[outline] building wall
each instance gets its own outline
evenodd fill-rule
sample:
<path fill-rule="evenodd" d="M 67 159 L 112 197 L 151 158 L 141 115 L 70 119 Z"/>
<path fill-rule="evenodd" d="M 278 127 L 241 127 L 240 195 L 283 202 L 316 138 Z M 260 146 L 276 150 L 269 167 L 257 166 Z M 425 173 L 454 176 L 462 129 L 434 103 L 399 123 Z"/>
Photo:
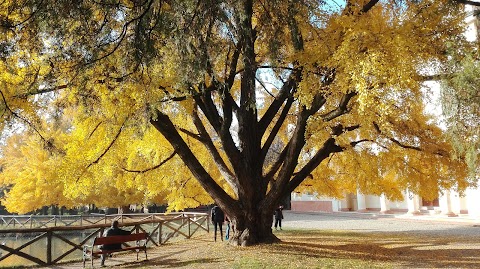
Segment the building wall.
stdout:
<path fill-rule="evenodd" d="M 480 190 L 478 189 L 469 188 L 466 192 L 466 200 L 465 205 L 466 203 L 466 209 L 469 216 L 476 217 L 480 217 Z"/>
<path fill-rule="evenodd" d="M 387 201 L 388 209 L 392 211 L 401 212 L 408 210 L 408 205 L 406 199 L 405 199 L 401 201 Z M 406 194 L 404 192 L 404 198 Z"/>
<path fill-rule="evenodd" d="M 344 199 L 335 199 L 308 194 L 300 194 L 296 193 L 292 194 L 292 211 L 309 212 L 343 212 L 350 211 L 369 212 L 373 211 L 385 213 L 389 213 L 434 214 L 441 214 L 451 216 L 457 216 L 460 214 L 468 214 L 469 217 L 476 218 L 480 218 L 480 189 L 469 188 L 463 196 L 452 190 L 446 191 L 442 194 L 439 194 L 439 204 L 434 206 L 426 206 L 422 205 L 422 199 L 417 195 L 408 195 L 405 190 L 404 195 L 405 199 L 400 201 L 389 201 L 382 196 L 354 194 L 347 194 Z"/>
<path fill-rule="evenodd" d="M 309 194 L 291 193 L 291 211 L 310 212 L 335 212 L 340 211 L 341 203 L 339 200 L 331 198 L 325 197 L 319 197 L 314 194 Z"/>
<path fill-rule="evenodd" d="M 322 200 L 316 201 L 293 201 L 292 199 L 291 205 L 291 209 L 292 211 L 303 212 L 334 212 L 333 208 L 332 201 L 320 201 Z"/>
<path fill-rule="evenodd" d="M 366 209 L 369 210 L 376 211 L 380 211 L 381 206 L 380 204 L 380 200 L 378 196 L 370 195 L 366 195 L 365 199 L 366 205 Z"/>

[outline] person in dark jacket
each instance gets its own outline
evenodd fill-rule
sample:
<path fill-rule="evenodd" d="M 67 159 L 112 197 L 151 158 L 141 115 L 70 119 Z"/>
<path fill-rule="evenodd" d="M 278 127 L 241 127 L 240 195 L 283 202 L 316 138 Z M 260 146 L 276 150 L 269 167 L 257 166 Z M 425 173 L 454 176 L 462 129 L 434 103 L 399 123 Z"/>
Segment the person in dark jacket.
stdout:
<path fill-rule="evenodd" d="M 104 237 L 108 236 L 121 235 L 127 235 L 131 233 L 131 232 L 124 230 L 119 228 L 119 222 L 116 220 L 112 222 L 111 227 L 106 230 L 103 234 Z M 113 250 L 120 249 L 122 248 L 121 244 L 107 244 L 102 246 L 101 247 L 102 250 Z M 101 259 L 101 266 L 104 266 L 104 261 L 105 263 L 106 256 L 102 254 Z"/>
<path fill-rule="evenodd" d="M 282 230 L 282 226 L 281 221 L 282 223 L 283 215 L 282 211 L 283 209 L 283 205 L 282 207 L 281 205 L 277 207 L 274 212 L 275 220 L 275 226 L 274 224 L 275 230 L 279 230 L 277 228 L 277 225 L 281 231 Z"/>
<path fill-rule="evenodd" d="M 214 241 L 216 241 L 217 235 L 217 227 L 220 231 L 220 237 L 223 242 L 223 232 L 222 225 L 224 221 L 225 217 L 224 213 L 220 207 L 215 205 L 212 209 L 211 212 L 211 219 L 212 223 L 214 226 Z"/>

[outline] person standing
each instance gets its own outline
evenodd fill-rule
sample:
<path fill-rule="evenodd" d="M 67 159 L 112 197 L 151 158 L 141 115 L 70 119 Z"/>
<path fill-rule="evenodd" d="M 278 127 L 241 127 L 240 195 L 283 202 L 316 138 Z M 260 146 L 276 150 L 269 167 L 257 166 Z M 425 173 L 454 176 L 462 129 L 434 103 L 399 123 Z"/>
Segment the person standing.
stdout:
<path fill-rule="evenodd" d="M 214 241 L 216 241 L 217 237 L 217 228 L 219 229 L 220 233 L 220 237 L 223 242 L 223 231 L 222 227 L 225 217 L 224 213 L 220 207 L 216 205 L 212 208 L 211 213 L 211 219 L 212 223 L 214 226 Z"/>
<path fill-rule="evenodd" d="M 280 205 L 275 209 L 274 213 L 275 219 L 275 226 L 274 224 L 275 230 L 279 230 L 277 228 L 278 226 L 280 230 L 282 230 L 282 226 L 283 212 L 282 214 L 283 207 L 284 206 Z"/>
<path fill-rule="evenodd" d="M 225 216 L 226 228 L 226 234 L 225 239 L 228 240 L 229 240 L 230 235 L 230 231 L 231 227 L 230 220 L 228 216 Z"/>

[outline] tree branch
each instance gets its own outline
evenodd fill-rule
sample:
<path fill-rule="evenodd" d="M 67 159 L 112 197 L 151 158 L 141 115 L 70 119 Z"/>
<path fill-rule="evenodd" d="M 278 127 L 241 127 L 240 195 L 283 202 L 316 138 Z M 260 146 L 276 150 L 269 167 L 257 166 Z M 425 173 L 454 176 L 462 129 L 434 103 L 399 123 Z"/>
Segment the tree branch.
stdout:
<path fill-rule="evenodd" d="M 223 159 L 220 155 L 211 138 L 201 120 L 198 115 L 196 108 L 192 113 L 192 118 L 195 126 L 200 134 L 198 137 L 200 142 L 207 148 L 225 179 L 229 184 L 236 195 L 238 196 L 238 188 L 239 182 L 235 176 L 230 170 Z M 227 152 L 231 150 L 226 149 Z M 238 156 L 236 153 L 234 156 Z M 229 156 L 231 154 L 226 154 Z"/>
<path fill-rule="evenodd" d="M 406 145 L 402 143 L 396 139 L 395 138 L 386 136 L 381 130 L 379 126 L 376 122 L 373 122 L 374 127 L 375 129 L 378 133 L 383 135 L 392 142 L 397 145 L 401 147 L 406 149 L 410 149 L 418 151 L 422 151 L 423 150 L 419 147 L 414 146 Z"/>
<path fill-rule="evenodd" d="M 367 12 L 376 5 L 379 1 L 380 0 L 373 0 L 369 1 L 367 4 L 366 3 L 363 7 L 361 11 L 362 13 L 366 13 Z"/>
<path fill-rule="evenodd" d="M 2 115 L 6 112 L 5 111 L 9 111 L 12 116 L 19 119 L 27 124 L 27 126 L 31 127 L 34 131 L 41 139 L 43 141 L 46 143 L 48 143 L 48 142 L 45 138 L 35 126 L 27 119 L 21 116 L 15 112 L 10 108 L 8 104 L 5 96 L 3 92 L 3 91 L 0 90 L 0 94 L 4 103 L 5 107 L 5 109 L 3 114 Z"/>
<path fill-rule="evenodd" d="M 325 159 L 332 153 L 341 152 L 345 149 L 335 144 L 335 138 L 330 138 L 326 140 L 321 149 L 318 150 L 314 157 L 310 159 L 304 167 L 298 172 L 294 176 L 288 183 L 286 190 L 288 192 L 294 192 L 295 188 L 299 186 L 307 176 L 309 176 L 312 171 Z"/>
<path fill-rule="evenodd" d="M 232 208 L 235 200 L 230 197 L 215 181 L 209 174 L 198 160 L 184 140 L 179 134 L 169 117 L 165 114 L 158 110 L 155 110 L 156 117 L 154 117 L 149 121 L 171 144 L 182 160 L 208 194 L 209 193 L 216 202 L 223 208 Z"/>
<path fill-rule="evenodd" d="M 159 163 L 159 164 L 149 168 L 141 170 L 131 170 L 126 168 L 122 168 L 122 170 L 127 171 L 125 172 L 138 173 L 145 173 L 151 171 L 160 167 L 174 157 L 177 153 L 174 151 L 171 155 Z"/>
<path fill-rule="evenodd" d="M 284 102 L 295 90 L 297 84 L 296 80 L 300 79 L 300 71 L 296 71 L 291 74 L 286 82 L 282 86 L 277 96 L 270 105 L 269 107 L 260 120 L 258 126 L 258 131 L 263 135 L 266 129 L 278 112 Z"/>
<path fill-rule="evenodd" d="M 211 97 L 211 92 L 209 91 L 205 91 L 193 96 L 196 103 L 202 111 L 211 125 L 215 130 L 219 134 L 221 130 L 221 124 L 222 120 L 213 101 Z"/>
<path fill-rule="evenodd" d="M 19 98 L 25 98 L 29 96 L 40 94 L 57 91 L 68 87 L 68 85 L 59 85 L 59 86 L 48 88 L 41 89 L 34 91 L 21 94 L 15 95 L 12 97 Z"/>
<path fill-rule="evenodd" d="M 90 168 L 93 164 L 97 164 L 104 155 L 109 151 L 120 135 L 124 125 L 126 121 L 126 118 L 124 122 L 123 122 L 115 136 L 106 149 L 102 152 L 98 158 L 89 164 L 86 168 L 86 169 Z"/>
<path fill-rule="evenodd" d="M 357 93 L 353 91 L 343 95 L 341 99 L 337 108 L 321 116 L 324 120 L 325 121 L 330 121 L 348 112 L 348 104 L 353 97 L 356 96 Z"/>
<path fill-rule="evenodd" d="M 88 136 L 88 139 L 92 138 L 91 137 L 102 123 L 104 122 L 100 121 L 94 128 L 90 133 Z"/>
<path fill-rule="evenodd" d="M 201 137 L 199 134 L 193 133 L 193 132 L 181 127 L 178 127 L 178 130 L 192 138 L 202 143 L 205 143 L 205 138 Z"/>
<path fill-rule="evenodd" d="M 0 27 L 4 27 L 4 28 L 13 30 L 15 28 L 20 26 L 24 24 L 33 18 L 39 9 L 38 7 L 42 7 L 43 5 L 43 0 L 39 2 L 37 6 L 37 9 L 32 12 L 32 13 L 28 15 L 26 19 L 15 24 L 14 24 L 10 21 L 5 20 L 1 21 L 0 26 Z"/>
<path fill-rule="evenodd" d="M 120 46 L 127 35 L 130 24 L 143 19 L 152 6 L 154 2 L 153 0 L 149 0 L 144 2 L 144 4 L 148 2 L 147 6 L 143 12 L 138 16 L 128 21 L 123 25 L 122 30 L 120 34 L 116 39 L 111 41 L 105 44 L 109 44 L 116 43 L 112 49 L 104 54 L 97 58 L 95 58 L 83 64 L 86 65 L 91 65 L 108 57 L 115 53 Z M 97 48 L 103 46 L 101 43 Z"/>
<path fill-rule="evenodd" d="M 237 46 L 236 45 L 235 50 L 232 57 L 232 62 L 231 60 L 230 65 L 229 69 L 230 69 L 228 77 L 226 81 L 226 82 L 228 89 L 232 89 L 231 88 L 233 85 L 237 71 L 236 69 L 241 51 L 242 49 L 242 42 L 239 42 Z"/>
<path fill-rule="evenodd" d="M 354 147 L 359 144 L 365 142 L 370 142 L 374 143 L 374 141 L 370 139 L 360 139 L 362 140 L 352 141 L 350 144 L 351 147 Z"/>
<path fill-rule="evenodd" d="M 293 103 L 293 98 L 288 98 L 286 103 L 280 115 L 273 128 L 269 133 L 267 139 L 264 144 L 261 150 L 261 161 L 265 160 L 265 158 L 273 142 L 285 120 L 291 107 Z"/>
<path fill-rule="evenodd" d="M 453 0 L 455 1 L 462 4 L 476 6 L 480 6 L 480 2 L 475 1 L 461 0 Z"/>
<path fill-rule="evenodd" d="M 290 144 L 287 144 L 277 158 L 276 162 L 272 165 L 269 171 L 265 174 L 265 178 L 268 180 L 269 180 L 277 173 L 285 159 L 286 158 L 288 149 Z"/>
<path fill-rule="evenodd" d="M 220 138 L 223 146 L 226 152 L 230 159 L 235 171 L 239 172 L 242 168 L 239 167 L 240 163 L 238 162 L 240 153 L 237 148 L 230 133 L 229 128 L 231 120 L 228 118 L 225 120 L 222 119 L 217 110 L 217 108 L 213 101 L 211 97 L 211 91 L 207 91 L 197 96 L 194 96 L 194 100 L 205 116 L 210 124 L 213 128 Z M 225 110 L 225 106 L 234 105 L 228 100 L 228 96 L 223 105 Z M 227 112 L 227 116 L 230 115 L 228 111 Z"/>

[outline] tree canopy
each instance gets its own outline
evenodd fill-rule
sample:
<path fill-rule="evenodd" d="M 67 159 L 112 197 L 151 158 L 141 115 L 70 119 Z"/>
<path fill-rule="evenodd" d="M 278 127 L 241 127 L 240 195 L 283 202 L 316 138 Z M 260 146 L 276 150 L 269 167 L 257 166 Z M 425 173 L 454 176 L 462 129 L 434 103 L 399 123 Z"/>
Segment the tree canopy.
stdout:
<path fill-rule="evenodd" d="M 445 122 L 448 127 L 447 134 L 453 145 L 455 155 L 459 158 L 464 158 L 472 178 L 480 174 L 480 130 L 478 126 L 480 125 L 480 81 L 479 77 L 480 71 L 480 64 L 477 49 L 470 53 L 462 55 L 453 54 L 456 61 L 451 64 L 452 70 L 449 76 L 442 81 L 442 95 L 441 99 L 443 106 L 443 114 L 445 117 Z"/>
<path fill-rule="evenodd" d="M 365 193 L 384 194 L 391 199 L 401 199 L 405 189 L 432 199 L 443 189 L 456 188 L 462 192 L 470 183 L 462 158 L 452 158 L 452 147 L 425 108 L 423 82 L 448 63 L 447 50 L 468 48 L 463 36 L 463 10 L 455 1 L 365 1 L 274 0 L 270 1 L 215 1 L 125 0 L 91 1 L 8 0 L 0 2 L 0 111 L 6 140 L 2 153 L 1 183 L 10 187 L 3 202 L 10 211 L 26 212 L 45 204 L 74 206 L 94 203 L 101 207 L 130 203 L 167 203 L 172 210 L 216 202 L 236 224 L 232 243 L 245 245 L 274 240 L 271 230 L 272 211 L 284 196 L 295 190 L 306 190 L 337 197 L 359 190 Z"/>

